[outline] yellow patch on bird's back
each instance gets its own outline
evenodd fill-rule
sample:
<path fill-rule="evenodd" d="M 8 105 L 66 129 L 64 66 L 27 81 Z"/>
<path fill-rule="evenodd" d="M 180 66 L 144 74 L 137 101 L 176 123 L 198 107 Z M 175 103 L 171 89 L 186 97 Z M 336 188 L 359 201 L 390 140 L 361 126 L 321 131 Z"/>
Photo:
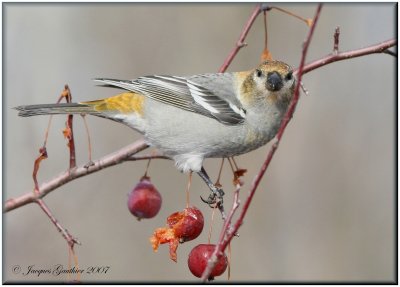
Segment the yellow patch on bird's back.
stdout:
<path fill-rule="evenodd" d="M 120 112 L 124 114 L 136 113 L 143 116 L 143 110 L 145 98 L 144 96 L 136 93 L 130 92 L 120 94 L 116 95 L 109 98 L 98 100 L 86 102 L 82 102 L 82 104 L 93 105 L 94 109 L 100 112 L 107 112 L 107 111 L 111 112 L 116 111 Z"/>

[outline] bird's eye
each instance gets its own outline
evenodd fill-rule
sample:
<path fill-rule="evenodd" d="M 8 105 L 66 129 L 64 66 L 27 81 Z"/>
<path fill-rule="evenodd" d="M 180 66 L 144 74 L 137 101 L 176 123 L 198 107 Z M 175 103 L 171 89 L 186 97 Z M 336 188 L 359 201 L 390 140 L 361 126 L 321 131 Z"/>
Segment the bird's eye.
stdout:
<path fill-rule="evenodd" d="M 286 75 L 285 80 L 289 81 L 292 80 L 293 76 L 293 74 L 294 73 L 290 72 Z"/>
<path fill-rule="evenodd" d="M 262 71 L 258 69 L 256 71 L 256 75 L 257 77 L 261 77 L 262 75 Z"/>

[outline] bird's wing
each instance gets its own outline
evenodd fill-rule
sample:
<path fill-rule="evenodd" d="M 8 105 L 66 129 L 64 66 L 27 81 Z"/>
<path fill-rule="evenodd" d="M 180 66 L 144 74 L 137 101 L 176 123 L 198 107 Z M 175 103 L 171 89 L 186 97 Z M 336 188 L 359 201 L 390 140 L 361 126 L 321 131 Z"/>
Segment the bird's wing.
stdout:
<path fill-rule="evenodd" d="M 214 93 L 209 89 L 198 83 L 195 77 L 160 76 L 159 75 L 142 77 L 134 80 L 95 79 L 95 81 L 100 82 L 106 86 L 116 87 L 141 94 L 157 101 L 177 107 L 187 111 L 193 112 L 213 118 L 226 125 L 236 125 L 242 123 L 245 117 L 245 111 L 237 100 L 231 101 Z M 234 98 L 234 94 L 230 96 Z"/>

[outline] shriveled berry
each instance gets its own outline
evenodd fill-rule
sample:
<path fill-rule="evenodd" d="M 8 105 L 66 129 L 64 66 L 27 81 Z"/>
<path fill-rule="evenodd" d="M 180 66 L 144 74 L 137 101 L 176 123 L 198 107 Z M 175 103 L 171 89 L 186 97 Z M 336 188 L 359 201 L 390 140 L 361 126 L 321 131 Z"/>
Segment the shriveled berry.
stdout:
<path fill-rule="evenodd" d="M 208 261 L 211 257 L 217 245 L 211 244 L 200 244 L 193 248 L 189 255 L 188 260 L 188 266 L 193 275 L 200 278 L 207 267 Z M 217 262 L 208 279 L 209 280 L 213 280 L 215 276 L 219 276 L 224 273 L 227 267 L 228 263 L 227 256 L 224 254 L 218 257 Z"/>
<path fill-rule="evenodd" d="M 167 222 L 170 227 L 174 229 L 175 234 L 180 240 L 180 242 L 190 241 L 198 237 L 201 233 L 203 229 L 204 223 L 204 218 L 201 212 L 198 208 L 194 207 L 189 207 L 180 212 L 176 212 L 172 214 L 167 218 Z"/>
<path fill-rule="evenodd" d="M 143 218 L 151 218 L 157 215 L 161 207 L 162 199 L 160 194 L 151 182 L 149 177 L 143 177 L 133 190 L 129 193 L 128 198 L 128 208 L 132 214 L 138 218 L 139 220 Z"/>

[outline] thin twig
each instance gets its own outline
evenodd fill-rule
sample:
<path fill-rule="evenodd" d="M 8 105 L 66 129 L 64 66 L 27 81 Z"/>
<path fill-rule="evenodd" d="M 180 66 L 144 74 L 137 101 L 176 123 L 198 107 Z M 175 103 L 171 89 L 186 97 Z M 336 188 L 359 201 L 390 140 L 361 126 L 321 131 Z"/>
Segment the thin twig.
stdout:
<path fill-rule="evenodd" d="M 148 178 L 148 170 L 151 162 L 151 158 L 150 160 L 149 158 L 146 166 L 145 172 L 142 178 Z"/>
<path fill-rule="evenodd" d="M 53 215 L 52 213 L 45 203 L 42 199 L 38 199 L 34 201 L 40 206 L 40 207 L 62 235 L 66 240 L 68 244 L 72 249 L 75 244 L 80 244 L 80 242 L 69 233 L 59 222 Z"/>
<path fill-rule="evenodd" d="M 215 183 L 215 186 L 221 187 L 222 186 L 220 182 L 221 177 L 224 164 L 225 160 L 225 158 L 222 158 L 220 167 L 217 179 Z"/>
<path fill-rule="evenodd" d="M 215 205 L 212 210 L 210 225 L 208 237 L 208 244 L 210 244 L 211 240 L 212 233 L 214 220 L 215 211 L 217 206 Z"/>
<path fill-rule="evenodd" d="M 270 5 L 269 10 L 275 9 L 279 11 L 287 14 L 300 20 L 304 22 L 309 26 L 311 26 L 312 22 L 310 22 L 310 19 L 306 19 L 296 14 L 289 11 L 276 6 L 271 6 Z"/>
<path fill-rule="evenodd" d="M 41 161 L 48 158 L 47 151 L 45 146 L 44 146 L 39 149 L 39 155 L 34 162 L 34 166 L 32 174 L 32 176 L 34 183 L 34 190 L 35 194 L 39 194 L 39 184 L 37 179 L 37 175 L 39 170 Z"/>
<path fill-rule="evenodd" d="M 235 168 L 232 162 L 232 161 L 231 157 L 229 157 L 227 158 L 231 168 L 233 175 L 235 172 Z"/>
<path fill-rule="evenodd" d="M 309 96 L 309 92 L 305 87 L 303 82 L 300 83 L 301 87 L 302 90 L 306 96 Z"/>
<path fill-rule="evenodd" d="M 262 5 L 258 4 L 253 11 L 245 26 L 242 31 L 237 41 L 235 46 L 225 60 L 222 66 L 220 67 L 219 72 L 225 72 L 228 67 L 236 55 L 242 47 L 246 46 L 245 42 L 244 41 L 254 22 L 258 16 L 261 12 L 261 6 Z"/>
<path fill-rule="evenodd" d="M 75 145 L 73 131 L 73 116 L 74 115 L 70 114 L 67 117 L 66 127 L 66 131 L 65 134 L 67 138 L 68 142 L 67 146 L 68 145 L 70 153 L 70 163 L 69 168 L 71 169 L 76 167 L 76 160 Z M 71 103 L 72 101 L 72 95 L 68 86 L 69 85 L 65 85 L 63 94 L 64 92 L 66 95 L 66 99 L 67 103 Z"/>
<path fill-rule="evenodd" d="M 74 261 L 74 265 L 76 270 L 79 270 L 78 258 L 77 257 L 74 250 L 74 246 L 69 246 L 68 266 L 69 269 L 71 269 L 71 257 L 72 257 Z M 71 279 L 71 275 L 69 272 L 68 275 L 69 280 L 71 280 L 76 283 L 80 281 L 81 272 L 77 272 L 76 277 L 76 279 Z"/>
<path fill-rule="evenodd" d="M 330 54 L 323 58 L 313 61 L 310 63 L 305 65 L 303 71 L 304 74 L 308 73 L 311 71 L 331 63 L 358 57 L 378 53 L 387 53 L 388 49 L 396 45 L 397 45 L 397 39 L 392 39 L 376 44 L 363 48 L 349 51 L 345 52 L 340 52 L 335 55 Z"/>
<path fill-rule="evenodd" d="M 47 144 L 48 138 L 49 133 L 50 129 L 53 116 L 54 115 L 50 115 L 49 118 L 48 124 L 45 132 L 45 137 L 43 147 L 45 149 Z M 56 102 L 57 104 L 61 102 L 61 101 L 65 96 L 62 92 L 61 94 Z"/>
<path fill-rule="evenodd" d="M 88 145 L 88 157 L 89 163 L 86 165 L 91 165 L 93 163 L 92 160 L 92 147 L 90 134 L 88 125 L 86 120 L 86 116 L 87 115 L 83 114 L 81 115 L 83 120 L 87 137 Z"/>

